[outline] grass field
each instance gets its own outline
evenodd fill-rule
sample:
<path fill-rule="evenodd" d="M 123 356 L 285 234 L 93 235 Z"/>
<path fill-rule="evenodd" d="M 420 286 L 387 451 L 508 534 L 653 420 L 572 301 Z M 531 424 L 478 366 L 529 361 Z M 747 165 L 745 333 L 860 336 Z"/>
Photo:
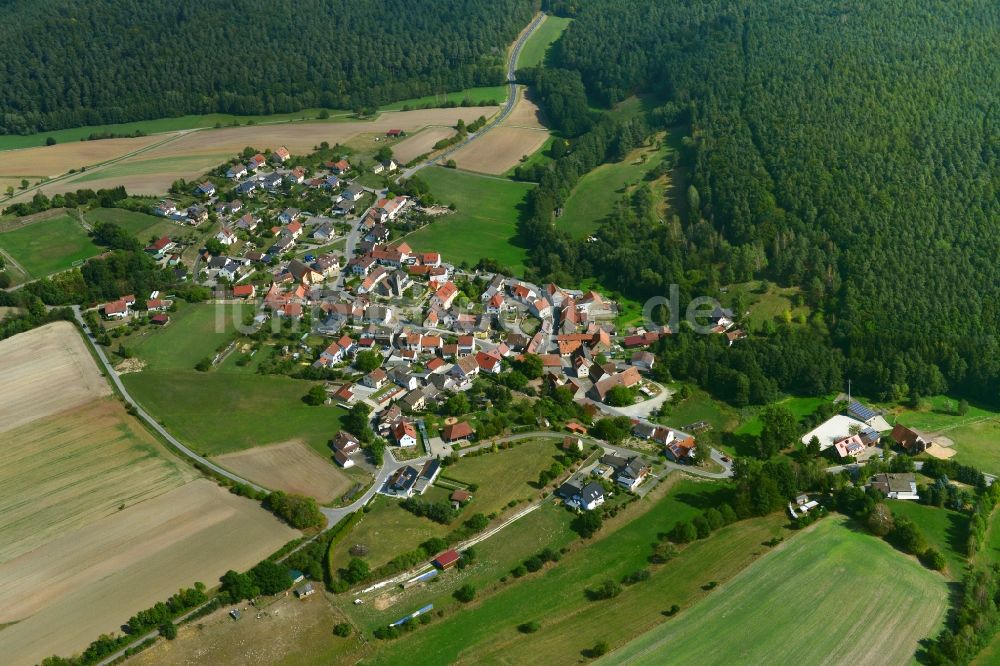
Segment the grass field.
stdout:
<path fill-rule="evenodd" d="M 380 107 L 380 111 L 399 111 L 406 107 L 411 109 L 423 107 L 429 105 L 433 106 L 451 102 L 459 104 L 467 100 L 473 104 L 480 104 L 484 102 L 494 101 L 499 104 L 503 104 L 507 97 L 507 86 L 496 86 L 478 87 L 454 92 L 409 99 L 391 103 Z"/>
<path fill-rule="evenodd" d="M 725 432 L 733 429 L 739 421 L 739 415 L 737 411 L 723 402 L 713 399 L 707 392 L 694 386 L 688 386 L 691 392 L 689 397 L 672 407 L 669 416 L 663 419 L 664 423 L 676 428 L 682 428 L 687 425 L 699 421 L 706 421 L 718 432 Z"/>
<path fill-rule="evenodd" d="M 948 564 L 948 574 L 956 580 L 960 580 L 968 559 L 964 556 L 968 532 L 969 516 L 963 513 L 925 505 L 916 502 L 903 500 L 886 500 L 895 516 L 904 516 L 914 521 L 928 540 L 929 544 L 944 555 Z"/>
<path fill-rule="evenodd" d="M 604 164 L 584 175 L 573 189 L 563 208 L 563 215 L 556 220 L 557 227 L 580 239 L 593 233 L 626 193 L 639 186 L 649 186 L 642 178 L 646 173 L 656 168 L 673 148 L 663 135 L 657 135 L 661 144 L 658 149 L 655 145 L 642 147 L 631 152 L 620 162 Z"/>
<path fill-rule="evenodd" d="M 630 514 L 607 528 L 594 541 L 581 543 L 544 574 L 510 582 L 494 593 L 383 647 L 384 651 L 373 658 L 374 663 L 394 664 L 407 657 L 408 663 L 425 664 L 450 663 L 577 663 L 583 651 L 602 639 L 620 643 L 666 621 L 661 612 L 677 602 L 685 607 L 707 594 L 701 587 L 711 580 L 726 581 L 767 550 L 761 543 L 781 532 L 781 516 L 738 523 L 718 531 L 711 538 L 692 544 L 668 564 L 655 568 L 649 581 L 630 587 L 613 600 L 595 602 L 588 600 L 583 590 L 607 579 L 616 579 L 648 565 L 647 559 L 659 533 L 690 517 L 728 492 L 721 484 L 678 480 L 668 495 L 658 499 L 644 499 L 628 508 Z M 540 621 L 541 630 L 528 636 L 519 632 L 516 625 L 531 620 Z"/>
<path fill-rule="evenodd" d="M 787 314 L 791 316 L 793 321 L 802 316 L 808 316 L 809 308 L 805 306 L 794 307 L 791 300 L 793 296 L 802 290 L 796 287 L 781 287 L 771 284 L 765 293 L 760 293 L 761 282 L 756 280 L 751 282 L 729 285 L 725 302 L 730 305 L 734 303 L 737 293 L 744 293 L 744 301 L 750 313 L 747 319 L 750 330 L 759 330 L 766 321 L 782 321 Z"/>
<path fill-rule="evenodd" d="M 440 167 L 432 167 L 420 171 L 419 176 L 428 183 L 432 193 L 442 202 L 456 205 L 457 212 L 440 218 L 407 237 L 406 241 L 418 251 L 440 251 L 447 260 L 456 264 L 467 262 L 472 266 L 484 257 L 492 258 L 509 267 L 519 274 L 523 272 L 526 250 L 517 236 L 517 224 L 525 196 L 532 186 L 503 179 L 484 177 Z"/>
<path fill-rule="evenodd" d="M 300 439 L 326 459 L 330 455 L 327 442 L 338 430 L 342 409 L 326 406 L 314 407 L 306 405 L 301 399 L 315 383 L 277 375 L 259 375 L 227 361 L 211 371 L 203 373 L 194 370 L 194 365 L 233 338 L 235 327 L 231 308 L 218 310 L 212 305 L 182 305 L 167 328 L 148 331 L 140 337 L 126 340 L 125 344 L 149 365 L 141 372 L 128 374 L 121 378 L 135 398 L 181 439 L 201 452 L 212 455 L 234 452 L 256 446 Z M 221 323 L 215 322 L 221 311 Z"/>
<path fill-rule="evenodd" d="M 526 499 L 536 496 L 540 491 L 533 486 L 542 470 L 550 467 L 558 451 L 554 439 L 519 442 L 513 448 L 473 457 L 466 457 L 445 469 L 441 474 L 465 483 L 479 485 L 465 514 L 480 513 L 489 514 L 502 508 L 512 499 Z"/>
<path fill-rule="evenodd" d="M 10 254 L 27 272 L 31 278 L 38 278 L 62 270 L 70 268 L 74 263 L 100 254 L 103 250 L 94 243 L 77 220 L 67 214 L 33 223 L 11 231 L 0 233 L 0 248 Z"/>
<path fill-rule="evenodd" d="M 918 647 L 919 640 L 933 633 L 944 617 L 948 598 L 945 579 L 898 553 L 881 540 L 847 529 L 840 520 L 830 517 L 754 564 L 702 603 L 604 659 L 607 664 L 681 664 L 784 663 L 817 664 L 909 663 Z"/>
<path fill-rule="evenodd" d="M 820 405 L 831 401 L 833 396 L 819 397 L 803 397 L 791 396 L 781 400 L 777 403 L 789 409 L 798 420 L 816 411 Z M 762 432 L 763 424 L 757 414 L 734 430 L 735 435 L 748 435 L 757 436 Z"/>
<path fill-rule="evenodd" d="M 559 39 L 568 26 L 572 19 L 549 15 L 524 44 L 521 51 L 516 65 L 517 69 L 535 67 L 543 64 L 547 52 L 552 43 Z"/>
<path fill-rule="evenodd" d="M 86 212 L 85 219 L 92 224 L 100 222 L 110 222 L 116 224 L 145 244 L 153 237 L 159 238 L 165 235 L 175 238 L 190 231 L 173 221 L 143 213 L 113 208 L 97 208 Z"/>
<path fill-rule="evenodd" d="M 369 551 L 364 558 L 373 569 L 387 563 L 396 556 L 413 550 L 423 542 L 432 537 L 442 537 L 452 528 L 415 515 L 401 508 L 398 500 L 379 495 L 369 505 L 369 509 L 351 531 L 349 535 L 338 543 L 330 555 L 331 568 L 335 569 L 346 566 L 351 557 L 348 551 L 356 544 L 364 545 Z"/>

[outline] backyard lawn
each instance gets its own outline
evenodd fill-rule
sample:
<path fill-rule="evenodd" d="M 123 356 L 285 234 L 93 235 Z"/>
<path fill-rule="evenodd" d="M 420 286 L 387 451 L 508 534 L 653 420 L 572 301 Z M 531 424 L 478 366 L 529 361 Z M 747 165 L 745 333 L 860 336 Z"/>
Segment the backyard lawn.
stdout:
<path fill-rule="evenodd" d="M 95 244 L 77 220 L 68 213 L 33 223 L 0 234 L 0 248 L 10 254 L 24 269 L 30 278 L 39 278 L 71 267 L 75 263 L 100 254 L 104 250 Z"/>
<path fill-rule="evenodd" d="M 915 559 L 901 555 L 880 539 L 848 529 L 840 519 L 831 516 L 759 560 L 703 602 L 605 658 L 603 664 L 683 664 L 784 663 L 815 664 L 910 663 L 921 639 L 936 633 L 945 615 L 948 595 L 946 578 L 921 566 Z"/>
<path fill-rule="evenodd" d="M 430 167 L 419 172 L 419 177 L 426 182 L 434 196 L 444 204 L 455 204 L 456 212 L 439 218 L 405 239 L 417 251 L 440 251 L 447 261 L 457 264 L 464 262 L 473 265 L 483 258 L 492 258 L 519 274 L 523 272 L 526 253 L 524 245 L 517 237 L 517 225 L 526 194 L 534 186 L 498 178 L 481 176 L 442 167 Z"/>
<path fill-rule="evenodd" d="M 687 425 L 700 421 L 707 421 L 716 432 L 726 432 L 732 429 L 738 423 L 739 415 L 735 409 L 724 403 L 714 399 L 705 391 L 690 384 L 690 397 L 672 406 L 668 417 L 662 420 L 665 424 L 677 428 L 683 428 Z"/>
<path fill-rule="evenodd" d="M 190 230 L 172 221 L 143 213 L 115 208 L 97 208 L 86 212 L 86 220 L 92 224 L 100 222 L 111 222 L 121 227 L 145 245 L 154 237 L 170 236 L 174 239 Z"/>

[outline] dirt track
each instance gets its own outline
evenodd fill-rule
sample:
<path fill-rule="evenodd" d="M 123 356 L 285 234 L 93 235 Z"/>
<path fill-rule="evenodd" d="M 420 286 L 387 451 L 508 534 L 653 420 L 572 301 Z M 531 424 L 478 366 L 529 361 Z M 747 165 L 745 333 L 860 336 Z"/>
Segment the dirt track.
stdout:
<path fill-rule="evenodd" d="M 298 439 L 286 442 L 223 455 L 213 458 L 217 463 L 241 476 L 270 489 L 309 496 L 324 504 L 340 496 L 349 489 L 351 482 L 340 470 L 321 458 Z"/>

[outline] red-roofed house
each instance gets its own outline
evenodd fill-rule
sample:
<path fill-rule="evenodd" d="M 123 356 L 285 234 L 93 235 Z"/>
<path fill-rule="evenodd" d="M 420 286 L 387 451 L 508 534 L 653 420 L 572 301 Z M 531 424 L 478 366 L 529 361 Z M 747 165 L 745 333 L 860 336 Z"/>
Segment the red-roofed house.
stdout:
<path fill-rule="evenodd" d="M 246 285 L 238 285 L 233 288 L 233 296 L 236 298 L 250 299 L 255 297 L 256 293 L 256 287 L 250 283 Z"/>
<path fill-rule="evenodd" d="M 447 282 L 441 287 L 437 291 L 432 298 L 432 305 L 445 309 L 449 308 L 457 296 L 458 290 L 455 284 L 451 282 Z"/>
<path fill-rule="evenodd" d="M 474 434 L 474 430 L 469 423 L 461 420 L 460 422 L 447 426 L 441 431 L 441 436 L 444 441 L 451 442 L 471 438 Z"/>
<path fill-rule="evenodd" d="M 393 435 L 397 443 L 400 447 L 407 448 L 415 447 L 417 443 L 416 434 L 416 429 L 414 425 L 408 421 L 400 420 L 393 429 Z"/>

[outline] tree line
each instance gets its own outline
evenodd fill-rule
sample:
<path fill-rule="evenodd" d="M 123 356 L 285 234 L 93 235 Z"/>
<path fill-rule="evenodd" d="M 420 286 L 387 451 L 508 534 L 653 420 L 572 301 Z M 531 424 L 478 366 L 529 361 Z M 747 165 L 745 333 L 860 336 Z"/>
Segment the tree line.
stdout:
<path fill-rule="evenodd" d="M 7 19 L 0 27 L 0 59 L 8 65 L 0 70 L 0 134 L 26 134 L 62 128 L 209 113 L 250 115 L 292 112 L 306 108 L 369 109 L 390 101 L 503 83 L 506 47 L 530 20 L 536 4 L 528 0 L 387 0 L 359 3 L 342 0 L 305 0 L 289 5 L 250 0 L 228 7 L 188 0 L 164 4 L 129 0 L 95 0 L 91 2 L 14 0 L 5 4 Z"/>

